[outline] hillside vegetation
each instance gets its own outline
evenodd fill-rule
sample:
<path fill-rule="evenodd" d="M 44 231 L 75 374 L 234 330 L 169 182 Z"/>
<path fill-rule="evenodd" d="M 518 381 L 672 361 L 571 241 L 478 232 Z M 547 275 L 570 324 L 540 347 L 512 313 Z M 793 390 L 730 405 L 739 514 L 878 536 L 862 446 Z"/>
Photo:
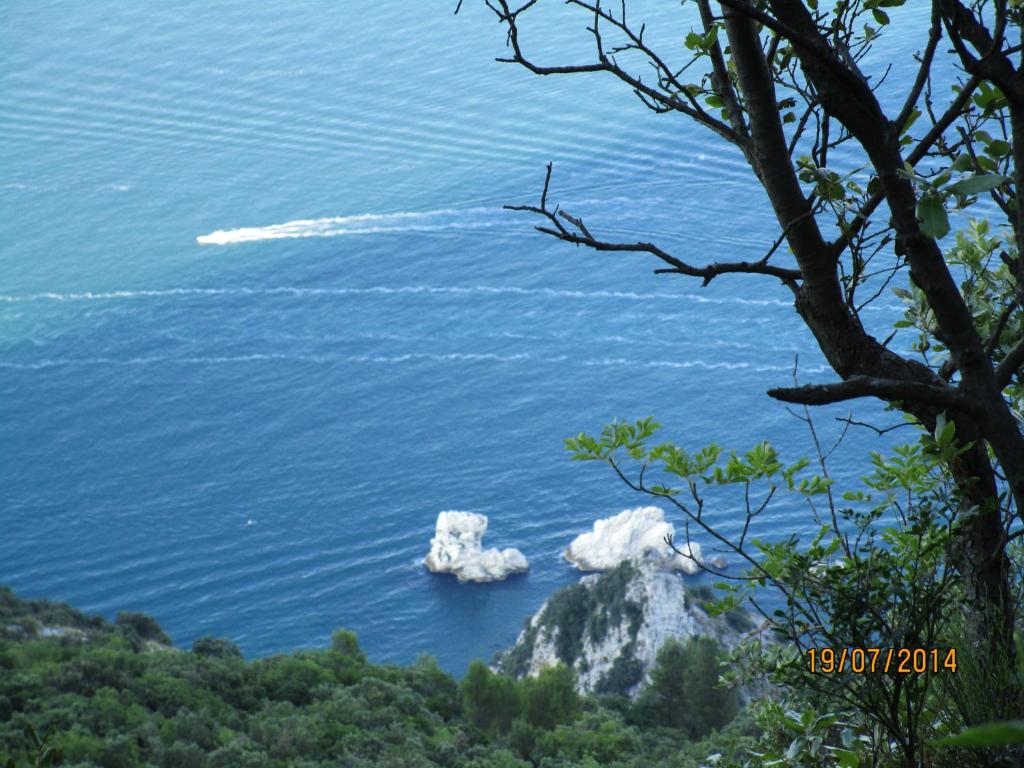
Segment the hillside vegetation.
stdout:
<path fill-rule="evenodd" d="M 187 651 L 174 648 L 156 622 L 142 614 L 120 614 L 114 623 L 45 601 L 25 601 L 0 586 L 0 765 L 35 766 L 45 748 L 54 748 L 60 765 L 114 768 L 149 765 L 165 768 L 267 768 L 278 766 L 505 768 L 600 766 L 691 768 L 705 763 L 708 755 L 720 753 L 726 762 L 740 761 L 753 742 L 752 727 L 744 716 L 717 732 L 736 711 L 735 701 L 707 684 L 716 677 L 714 653 L 705 646 L 673 649 L 658 672 L 655 686 L 634 705 L 622 697 L 586 698 L 575 693 L 573 671 L 563 666 L 551 667 L 538 677 L 521 681 L 492 673 L 483 663 L 473 662 L 460 685 L 426 655 L 407 667 L 368 662 L 352 632 L 336 631 L 328 648 L 247 661 L 227 639 L 201 638 Z M 686 707 L 665 707 L 658 704 L 676 700 L 682 690 L 689 691 Z M 26 725 L 44 742 L 37 747 Z"/>

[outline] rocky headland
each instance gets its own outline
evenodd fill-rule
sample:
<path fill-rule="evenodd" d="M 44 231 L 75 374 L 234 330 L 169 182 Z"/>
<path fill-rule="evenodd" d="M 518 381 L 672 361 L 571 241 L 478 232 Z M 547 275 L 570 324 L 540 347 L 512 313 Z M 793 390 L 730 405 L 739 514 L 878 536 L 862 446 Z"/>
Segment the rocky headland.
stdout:
<path fill-rule="evenodd" d="M 670 638 L 684 640 L 696 636 L 711 636 L 727 647 L 755 628 L 753 617 L 742 608 L 712 618 L 702 606 L 713 597 L 708 587 L 685 587 L 681 575 L 666 569 L 658 561 L 634 562 L 627 560 L 605 573 L 588 575 L 552 595 L 526 623 L 515 644 L 495 659 L 496 669 L 517 678 L 536 675 L 543 669 L 561 662 L 577 671 L 577 689 L 583 693 L 612 693 L 633 696 L 642 687 L 654 665 L 659 648 Z"/>

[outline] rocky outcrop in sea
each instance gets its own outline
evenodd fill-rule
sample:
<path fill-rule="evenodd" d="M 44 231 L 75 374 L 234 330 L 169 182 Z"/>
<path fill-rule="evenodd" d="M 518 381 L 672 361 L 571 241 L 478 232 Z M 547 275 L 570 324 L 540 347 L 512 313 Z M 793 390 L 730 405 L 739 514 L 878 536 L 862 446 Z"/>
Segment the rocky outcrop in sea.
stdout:
<path fill-rule="evenodd" d="M 527 571 L 529 566 L 526 557 L 517 549 L 509 548 L 503 550 L 482 548 L 482 539 L 487 530 L 488 520 L 486 516 L 474 513 L 454 511 L 445 511 L 438 515 L 429 553 L 424 560 L 425 566 L 432 572 L 454 574 L 460 582 L 485 582 L 505 579 L 508 575 Z"/>
<path fill-rule="evenodd" d="M 686 639 L 697 635 L 713 637 L 728 647 L 756 626 L 752 616 L 740 608 L 718 617 L 709 616 L 702 605 L 714 597 L 708 587 L 685 587 L 681 576 L 656 561 L 626 562 L 605 573 L 584 576 L 579 583 L 560 589 L 527 621 L 514 646 L 496 657 L 497 670 L 516 677 L 535 675 L 542 669 L 560 662 L 576 669 L 580 693 L 614 693 L 633 696 L 648 678 L 659 648 L 670 638 Z"/>
<path fill-rule="evenodd" d="M 703 560 L 700 546 L 695 543 L 675 542 L 678 552 L 668 545 L 667 540 L 675 535 L 674 526 L 665 520 L 662 508 L 650 506 L 626 510 L 614 516 L 595 521 L 591 531 L 578 536 L 566 547 L 564 558 L 583 571 L 603 571 L 617 567 L 622 561 L 642 562 L 656 565 L 664 569 L 677 570 L 690 574 L 698 573 Z M 725 564 L 716 560 L 714 564 L 720 567 Z"/>

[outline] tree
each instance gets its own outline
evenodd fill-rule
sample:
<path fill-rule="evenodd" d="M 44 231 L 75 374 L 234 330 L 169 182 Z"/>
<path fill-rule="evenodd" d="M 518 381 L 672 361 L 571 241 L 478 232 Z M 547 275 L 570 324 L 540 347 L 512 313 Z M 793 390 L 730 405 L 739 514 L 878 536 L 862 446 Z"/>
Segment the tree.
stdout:
<path fill-rule="evenodd" d="M 697 740 L 726 725 L 735 717 L 739 709 L 739 695 L 735 690 L 719 685 L 718 657 L 722 650 L 712 637 L 693 637 L 685 643 L 673 638 L 664 643 L 658 651 L 655 666 L 651 672 L 651 681 L 641 692 L 635 705 L 636 716 L 643 725 L 662 725 L 685 730 L 692 739 Z"/>
<path fill-rule="evenodd" d="M 760 553 L 777 561 L 777 573 L 759 573 L 752 558 L 753 579 L 789 587 L 799 578 L 804 607 L 814 611 L 813 598 L 854 597 L 842 589 L 858 585 L 863 609 L 889 603 L 880 589 L 903 585 L 893 574 L 914 576 L 898 600 L 944 610 L 955 590 L 962 603 L 962 631 L 987 689 L 986 712 L 963 712 L 965 719 L 1018 716 L 1023 696 L 1014 640 L 1017 595 L 1009 552 L 1024 533 L 1024 435 L 1020 424 L 1024 395 L 1024 206 L 1017 203 L 1024 184 L 1024 62 L 1019 42 L 1024 26 L 1019 0 L 932 0 L 912 83 L 889 110 L 875 93 L 886 72 L 868 70 L 865 55 L 897 23 L 915 24 L 910 9 L 888 16 L 906 0 L 695 0 L 699 26 L 685 34 L 685 52 L 655 51 L 624 1 L 566 0 L 579 13 L 595 49 L 590 61 L 536 61 L 529 52 L 521 21 L 541 4 L 485 0 L 507 32 L 508 56 L 500 59 L 541 76 L 608 76 L 628 88 L 653 112 L 694 121 L 744 157 L 778 221 L 779 236 L 764 252 L 740 261 L 690 262 L 647 240 L 624 242 L 602 238 L 598 229 L 551 202 L 552 169 L 549 164 L 538 204 L 508 206 L 541 217 L 537 230 L 559 240 L 603 252 L 646 254 L 662 263 L 654 272 L 701 280 L 704 286 L 722 276 L 751 275 L 780 282 L 838 378 L 832 383 L 770 389 L 769 396 L 806 407 L 871 397 L 903 412 L 927 437 L 917 454 L 883 460 L 874 494 L 888 497 L 902 482 L 913 502 L 907 511 L 890 499 L 863 514 L 837 509 L 820 449 L 822 474 L 809 490 L 828 496 L 830 542 L 819 537 L 812 548 L 824 558 L 833 544 L 848 563 L 868 568 L 864 579 L 815 578 L 812 561 L 793 550 Z M 718 454 L 687 455 L 671 443 L 646 450 L 647 429 L 639 423 L 630 435 L 614 424 L 606 437 L 572 445 L 578 457 L 608 460 L 639 491 L 653 488 L 621 472 L 614 451 L 661 465 L 691 492 L 714 472 L 709 482 L 747 482 L 774 477 L 790 485 L 798 469 L 784 468 L 765 446 L 717 470 Z M 863 310 L 891 287 L 906 303 L 905 317 L 894 328 L 873 328 Z M 900 734 L 904 762 L 914 765 L 923 750 L 902 714 L 896 714 L 890 735 Z M 983 199 L 991 217 L 971 222 L 949 243 L 950 218 Z M 692 524 L 713 536 L 696 493 L 693 504 L 679 506 Z M 922 717 L 931 716 L 924 697 L 902 691 L 896 698 Z M 915 333 L 914 354 L 899 354 L 889 344 L 900 331 Z M 938 89 L 939 61 L 957 75 L 948 100 Z M 864 554 L 890 552 L 889 573 Z M 830 619 L 842 618 L 842 603 L 837 599 L 822 610 Z M 927 612 L 913 621 L 931 634 L 937 624 Z M 679 502 L 673 488 L 658 485 L 653 494 Z M 879 613 L 874 628 L 889 627 L 896 613 Z M 872 526 L 885 514 L 897 524 L 886 531 Z M 856 549 L 874 535 L 877 546 Z M 904 567 L 921 558 L 924 569 Z"/>
<path fill-rule="evenodd" d="M 356 634 L 350 630 L 339 629 L 332 633 L 331 640 L 331 644 L 332 650 L 344 656 L 360 661 L 365 661 L 365 655 L 359 646 Z"/>
<path fill-rule="evenodd" d="M 469 722 L 483 730 L 496 729 L 500 731 L 507 731 L 522 709 L 521 693 L 514 679 L 492 673 L 483 662 L 474 661 L 469 666 L 460 686 L 462 697 L 464 715 Z"/>
<path fill-rule="evenodd" d="M 559 664 L 544 669 L 535 677 L 526 678 L 522 683 L 523 689 L 523 708 L 526 721 L 536 727 L 549 730 L 560 724 L 571 722 L 577 716 L 580 706 L 579 697 L 576 691 L 576 676 L 573 669 L 563 664 Z"/>
<path fill-rule="evenodd" d="M 192 652 L 199 656 L 205 656 L 228 659 L 241 659 L 242 655 L 241 651 L 236 644 L 226 639 L 209 636 L 205 636 L 196 639 L 192 645 Z"/>
<path fill-rule="evenodd" d="M 581 220 L 548 203 L 550 167 L 539 205 L 511 206 L 544 217 L 538 230 L 564 241 L 604 251 L 649 253 L 666 264 L 655 272 L 696 277 L 707 283 L 726 273 L 772 276 L 791 291 L 797 311 L 841 380 L 832 384 L 773 389 L 768 394 L 786 402 L 816 405 L 872 396 L 898 406 L 931 433 L 944 413 L 956 424 L 958 443 L 966 449 L 949 468 L 966 510 L 976 511 L 960 529 L 961 560 L 978 637 L 1008 650 L 1013 623 L 1004 546 L 1008 527 L 1024 501 L 1024 436 L 1008 402 L 1020 405 L 1019 369 L 1024 361 L 1024 319 L 1020 310 L 1024 281 L 1024 208 L 1016 206 L 1016 191 L 1024 179 L 1024 74 L 1011 33 L 1021 27 L 1021 12 L 1011 0 L 965 4 L 955 0 L 935 0 L 917 76 L 897 115 L 885 112 L 859 63 L 883 30 L 862 23 L 866 16 L 884 28 L 890 21 L 882 7 L 902 6 L 903 0 L 840 1 L 827 10 L 816 2 L 727 0 L 697 0 L 703 28 L 686 35 L 686 47 L 704 68 L 686 82 L 673 62 L 651 49 L 621 11 L 590 0 L 567 0 L 585 13 L 595 45 L 595 61 L 579 64 L 540 64 L 528 57 L 519 33 L 520 17 L 536 5 L 535 0 L 514 8 L 505 0 L 487 3 L 507 29 L 512 61 L 539 75 L 607 73 L 631 88 L 648 108 L 693 119 L 742 153 L 769 198 L 781 230 L 778 242 L 757 260 L 692 265 L 647 242 L 614 242 L 597 237 Z M 937 358 L 902 357 L 870 333 L 861 312 L 874 297 L 858 302 L 858 289 L 871 284 L 879 269 L 889 282 L 909 271 L 914 319 Z M 985 192 L 1005 215 L 1008 234 L 980 246 L 985 260 L 995 256 L 1005 263 L 996 270 L 945 259 L 939 241 L 949 229 L 946 207 L 964 207 Z M 936 112 L 931 95 L 931 72 L 944 32 L 963 73 L 951 102 Z M 839 145 L 858 147 L 864 170 L 832 169 L 829 154 Z M 627 52 L 643 55 L 656 74 L 653 81 L 617 62 Z M 786 242 L 796 264 L 783 267 L 772 261 Z M 967 279 L 958 287 L 953 267 L 967 268 Z M 997 480 L 1002 474 L 1012 496 L 1004 500 Z M 924 113 L 926 127 L 911 130 Z M 874 215 L 884 202 L 889 217 Z M 972 174 L 951 183 L 952 173 Z M 979 290 L 982 276 L 994 283 Z"/>
<path fill-rule="evenodd" d="M 171 639 L 161 628 L 155 619 L 143 613 L 121 611 L 116 615 L 116 624 L 130 637 L 136 637 L 143 641 L 152 641 L 164 645 L 171 645 Z"/>

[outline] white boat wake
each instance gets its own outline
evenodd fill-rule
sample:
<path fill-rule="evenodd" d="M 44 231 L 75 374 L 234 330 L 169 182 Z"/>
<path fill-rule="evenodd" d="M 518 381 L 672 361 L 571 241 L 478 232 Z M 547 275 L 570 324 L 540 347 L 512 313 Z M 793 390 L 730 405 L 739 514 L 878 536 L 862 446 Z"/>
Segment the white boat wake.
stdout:
<path fill-rule="evenodd" d="M 197 236 L 196 240 L 199 245 L 227 245 L 277 239 L 342 236 L 347 235 L 418 231 L 440 231 L 452 229 L 476 229 L 492 226 L 499 222 L 493 214 L 501 209 L 489 208 L 443 209 L 420 212 L 403 212 L 383 214 L 363 214 L 347 216 L 296 220 L 274 225 L 220 230 Z"/>

